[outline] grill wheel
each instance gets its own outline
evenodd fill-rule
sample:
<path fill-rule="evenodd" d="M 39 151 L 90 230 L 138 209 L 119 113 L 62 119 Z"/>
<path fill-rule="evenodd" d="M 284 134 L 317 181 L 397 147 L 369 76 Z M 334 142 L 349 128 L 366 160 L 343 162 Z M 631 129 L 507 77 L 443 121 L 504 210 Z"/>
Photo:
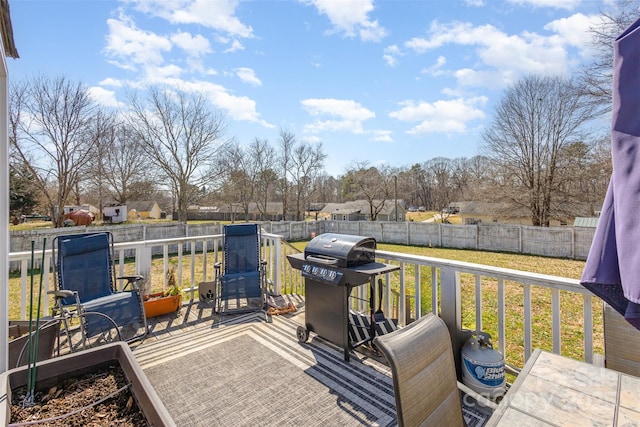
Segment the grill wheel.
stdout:
<path fill-rule="evenodd" d="M 308 341 L 309 335 L 307 329 L 302 326 L 298 326 L 296 332 L 298 340 L 300 343 L 304 343 Z"/>

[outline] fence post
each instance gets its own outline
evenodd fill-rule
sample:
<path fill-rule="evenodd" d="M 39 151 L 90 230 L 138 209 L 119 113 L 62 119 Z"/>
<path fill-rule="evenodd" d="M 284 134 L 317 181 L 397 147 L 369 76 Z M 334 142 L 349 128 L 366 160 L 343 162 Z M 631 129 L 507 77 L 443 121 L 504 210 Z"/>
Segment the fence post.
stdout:
<path fill-rule="evenodd" d="M 522 232 L 523 226 L 521 225 L 519 225 L 519 244 L 518 253 L 520 253 L 521 255 L 523 248 L 523 239 Z"/>
<path fill-rule="evenodd" d="M 480 245 L 479 244 L 480 237 L 479 236 L 479 229 L 480 225 L 476 223 L 475 228 L 475 249 L 478 250 L 479 250 Z"/>
<path fill-rule="evenodd" d="M 410 223 L 409 221 L 405 221 L 406 227 L 406 244 L 407 246 L 411 244 L 410 233 Z"/>

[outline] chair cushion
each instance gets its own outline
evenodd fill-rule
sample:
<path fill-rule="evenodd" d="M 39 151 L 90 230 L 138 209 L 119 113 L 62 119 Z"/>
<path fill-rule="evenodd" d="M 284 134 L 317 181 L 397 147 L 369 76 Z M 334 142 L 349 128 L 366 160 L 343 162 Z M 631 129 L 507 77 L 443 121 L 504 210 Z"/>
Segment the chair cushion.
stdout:
<path fill-rule="evenodd" d="M 259 271 L 245 273 L 229 274 L 224 275 L 221 280 L 221 296 L 222 300 L 236 298 L 257 298 L 262 295 L 261 282 L 261 275 Z"/>
<path fill-rule="evenodd" d="M 118 326 L 125 326 L 143 322 L 140 298 L 138 292 L 123 291 L 89 301 L 83 305 L 85 312 L 100 312 L 110 317 Z M 98 315 L 87 315 L 85 319 L 86 332 L 89 337 L 96 335 L 113 327 L 109 321 L 103 317 Z"/>

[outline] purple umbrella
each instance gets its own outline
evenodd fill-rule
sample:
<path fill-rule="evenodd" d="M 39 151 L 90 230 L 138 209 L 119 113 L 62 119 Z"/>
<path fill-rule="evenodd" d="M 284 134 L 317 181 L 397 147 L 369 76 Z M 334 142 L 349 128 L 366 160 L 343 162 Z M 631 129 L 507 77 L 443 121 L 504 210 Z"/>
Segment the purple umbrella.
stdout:
<path fill-rule="evenodd" d="M 581 280 L 582 285 L 609 304 L 634 326 L 640 330 L 640 19 L 635 22 L 618 37 L 614 45 L 612 129 L 612 151 L 613 171 L 599 221 Z"/>

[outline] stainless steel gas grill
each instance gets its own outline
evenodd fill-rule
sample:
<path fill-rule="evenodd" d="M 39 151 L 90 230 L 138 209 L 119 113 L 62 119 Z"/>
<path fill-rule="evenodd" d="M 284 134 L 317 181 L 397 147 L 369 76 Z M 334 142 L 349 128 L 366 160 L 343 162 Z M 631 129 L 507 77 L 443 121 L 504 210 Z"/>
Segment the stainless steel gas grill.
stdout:
<path fill-rule="evenodd" d="M 371 237 L 326 233 L 316 237 L 307 244 L 304 253 L 289 255 L 287 257 L 292 267 L 301 271 L 305 281 L 305 327 L 300 326 L 297 331 L 298 341 L 306 342 L 311 331 L 323 338 L 343 348 L 345 361 L 349 361 L 350 350 L 356 346 L 372 340 L 375 335 L 373 317 L 375 276 L 400 269 L 398 266 L 376 262 L 375 258 L 376 240 Z M 368 339 L 363 342 L 351 342 L 349 338 L 349 299 L 353 288 L 370 283 L 369 315 L 371 319 Z"/>

